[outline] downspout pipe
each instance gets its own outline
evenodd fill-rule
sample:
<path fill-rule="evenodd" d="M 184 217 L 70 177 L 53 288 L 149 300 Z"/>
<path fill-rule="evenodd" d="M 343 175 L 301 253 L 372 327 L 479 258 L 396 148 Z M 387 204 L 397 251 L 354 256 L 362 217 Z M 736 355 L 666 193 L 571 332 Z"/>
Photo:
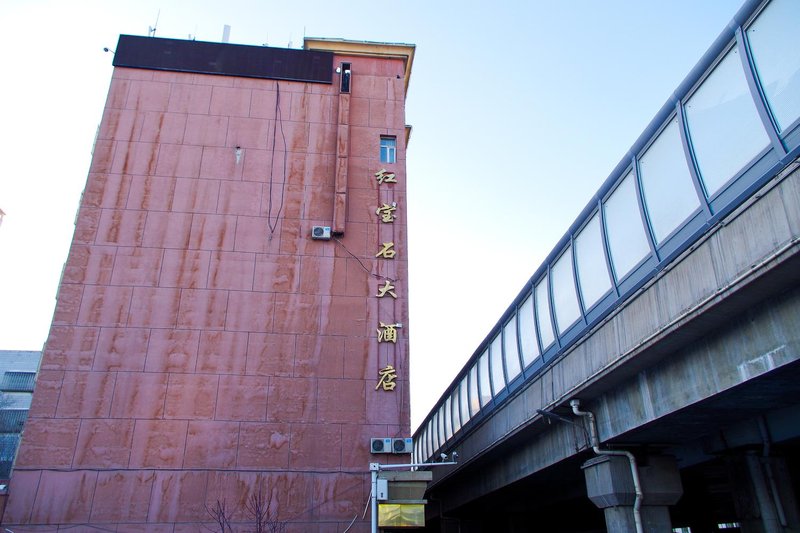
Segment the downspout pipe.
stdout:
<path fill-rule="evenodd" d="M 635 493 L 635 499 L 633 508 L 635 527 L 637 533 L 644 533 L 644 530 L 641 515 L 641 507 L 644 497 L 635 458 L 631 452 L 622 450 L 604 450 L 599 448 L 599 441 L 595 418 L 592 412 L 580 410 L 580 399 L 571 399 L 570 405 L 574 414 L 588 419 L 589 431 L 591 445 L 594 452 L 599 455 L 610 455 L 625 456 L 629 462 Z"/>

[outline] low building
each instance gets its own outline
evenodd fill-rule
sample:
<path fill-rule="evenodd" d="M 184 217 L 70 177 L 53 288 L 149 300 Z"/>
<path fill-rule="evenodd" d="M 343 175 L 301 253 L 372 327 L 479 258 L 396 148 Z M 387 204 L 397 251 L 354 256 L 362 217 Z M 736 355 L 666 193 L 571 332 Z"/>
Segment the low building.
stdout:
<path fill-rule="evenodd" d="M 41 351 L 26 351 L 0 350 L 0 484 L 5 485 L 10 476 L 20 439 L 31 403 L 35 380 L 41 358 Z"/>

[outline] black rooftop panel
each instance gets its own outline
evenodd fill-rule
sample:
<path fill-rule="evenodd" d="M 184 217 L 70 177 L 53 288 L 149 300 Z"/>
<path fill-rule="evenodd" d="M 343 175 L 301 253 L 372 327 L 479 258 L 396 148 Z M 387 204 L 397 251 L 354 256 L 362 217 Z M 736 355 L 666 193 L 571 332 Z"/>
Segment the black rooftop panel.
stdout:
<path fill-rule="evenodd" d="M 120 35 L 113 61 L 113 66 L 197 73 L 287 80 L 304 82 L 331 83 L 333 72 L 333 52 L 240 45 L 125 35 Z"/>

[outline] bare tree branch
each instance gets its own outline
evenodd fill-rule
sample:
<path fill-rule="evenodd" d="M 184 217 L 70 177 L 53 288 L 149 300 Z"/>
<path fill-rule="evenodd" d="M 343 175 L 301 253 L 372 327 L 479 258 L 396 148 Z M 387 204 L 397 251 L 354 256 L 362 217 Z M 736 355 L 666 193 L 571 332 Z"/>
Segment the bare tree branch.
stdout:
<path fill-rule="evenodd" d="M 205 505 L 205 508 L 207 512 L 212 518 L 219 529 L 219 533 L 228 533 L 233 531 L 230 522 L 230 516 L 227 511 L 225 500 L 217 500 L 212 507 Z"/>

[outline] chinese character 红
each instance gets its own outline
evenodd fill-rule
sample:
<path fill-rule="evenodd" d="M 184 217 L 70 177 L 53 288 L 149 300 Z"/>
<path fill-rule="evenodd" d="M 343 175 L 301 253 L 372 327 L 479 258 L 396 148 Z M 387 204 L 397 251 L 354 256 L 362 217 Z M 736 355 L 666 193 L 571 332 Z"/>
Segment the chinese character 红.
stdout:
<path fill-rule="evenodd" d="M 386 324 L 380 321 L 380 325 L 377 330 L 378 336 L 378 342 L 389 342 L 396 343 L 398 334 L 396 329 L 398 326 L 398 324 Z"/>
<path fill-rule="evenodd" d="M 394 382 L 397 377 L 396 371 L 392 365 L 388 365 L 382 369 L 378 371 L 379 377 L 379 381 L 375 388 L 377 391 L 381 386 L 384 391 L 392 391 L 396 388 L 396 383 Z"/>
<path fill-rule="evenodd" d="M 397 183 L 395 174 L 394 172 L 390 172 L 385 169 L 382 169 L 375 173 L 375 176 L 379 184 L 388 183 Z"/>

